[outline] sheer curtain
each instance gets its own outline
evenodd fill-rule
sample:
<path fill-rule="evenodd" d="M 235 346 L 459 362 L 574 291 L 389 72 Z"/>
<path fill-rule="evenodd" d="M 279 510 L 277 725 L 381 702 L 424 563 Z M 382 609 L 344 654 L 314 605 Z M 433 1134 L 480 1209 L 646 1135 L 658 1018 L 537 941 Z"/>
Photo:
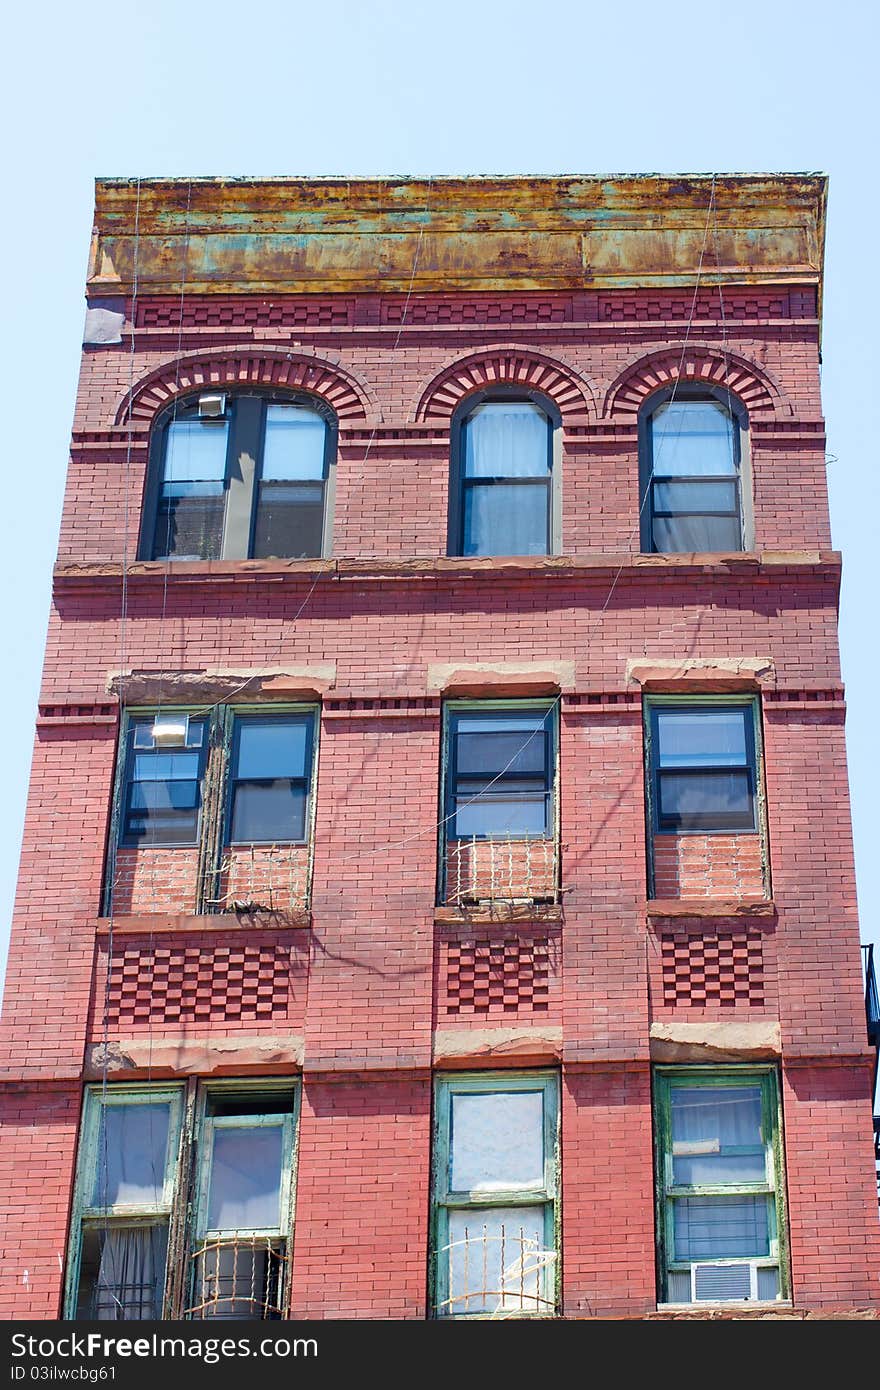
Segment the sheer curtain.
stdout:
<path fill-rule="evenodd" d="M 110 1227 L 104 1234 L 95 1293 L 95 1317 L 99 1320 L 133 1320 L 156 1319 L 161 1318 L 167 1243 L 167 1228 L 163 1226 Z"/>

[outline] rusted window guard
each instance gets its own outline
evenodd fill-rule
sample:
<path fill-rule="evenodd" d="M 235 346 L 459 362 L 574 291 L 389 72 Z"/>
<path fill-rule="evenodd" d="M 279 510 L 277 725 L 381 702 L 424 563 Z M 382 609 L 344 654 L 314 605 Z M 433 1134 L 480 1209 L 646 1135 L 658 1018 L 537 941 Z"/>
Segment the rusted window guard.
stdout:
<path fill-rule="evenodd" d="M 461 1237 L 438 1249 L 437 1258 L 449 1272 L 445 1284 L 449 1294 L 434 1306 L 437 1317 L 452 1317 L 467 1314 L 496 1318 L 535 1315 L 554 1316 L 555 1310 L 554 1286 L 557 1252 L 543 1248 L 521 1228 L 511 1231 L 502 1226 L 499 1234 L 491 1233 L 487 1227 L 464 1227 Z"/>
<path fill-rule="evenodd" d="M 446 849 L 445 900 L 447 904 L 472 904 L 484 901 L 500 901 L 556 904 L 560 899 L 559 875 L 560 863 L 559 846 L 556 838 L 506 836 L 449 840 Z"/>
<path fill-rule="evenodd" d="M 217 1318 L 222 1319 L 275 1320 L 284 1318 L 283 1301 L 285 1292 L 287 1257 L 283 1244 L 267 1239 L 233 1238 L 204 1242 L 191 1256 L 190 1304 L 184 1311 L 185 1317 L 195 1319 Z"/>

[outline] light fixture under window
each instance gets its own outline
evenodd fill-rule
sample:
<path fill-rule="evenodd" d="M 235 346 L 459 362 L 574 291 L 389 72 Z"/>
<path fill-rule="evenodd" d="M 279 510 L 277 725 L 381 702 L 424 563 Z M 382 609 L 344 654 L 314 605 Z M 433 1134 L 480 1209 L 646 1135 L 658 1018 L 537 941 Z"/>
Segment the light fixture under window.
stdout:
<path fill-rule="evenodd" d="M 152 734 L 154 745 L 158 747 L 182 747 L 187 745 L 189 733 L 189 714 L 184 714 L 173 713 L 156 715 L 152 728 Z"/>
<path fill-rule="evenodd" d="M 226 393 L 208 393 L 198 396 L 198 414 L 200 419 L 218 419 L 225 417 L 226 401 Z"/>

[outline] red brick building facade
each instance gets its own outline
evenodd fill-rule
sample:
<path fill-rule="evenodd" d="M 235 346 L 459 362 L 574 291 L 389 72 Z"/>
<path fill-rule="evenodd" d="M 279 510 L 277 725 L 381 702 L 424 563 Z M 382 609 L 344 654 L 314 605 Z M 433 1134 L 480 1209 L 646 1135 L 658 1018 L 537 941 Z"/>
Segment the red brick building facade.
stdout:
<path fill-rule="evenodd" d="M 818 372 L 825 181 L 813 176 L 715 179 L 349 181 L 108 181 L 99 184 L 84 347 L 3 1015 L 3 1316 L 265 1316 L 420 1319 L 430 1316 L 640 1316 L 712 1307 L 829 1313 L 880 1308 L 880 1238 L 871 1144 L 871 1067 L 860 969 L 836 625 L 840 557 L 831 549 Z"/>

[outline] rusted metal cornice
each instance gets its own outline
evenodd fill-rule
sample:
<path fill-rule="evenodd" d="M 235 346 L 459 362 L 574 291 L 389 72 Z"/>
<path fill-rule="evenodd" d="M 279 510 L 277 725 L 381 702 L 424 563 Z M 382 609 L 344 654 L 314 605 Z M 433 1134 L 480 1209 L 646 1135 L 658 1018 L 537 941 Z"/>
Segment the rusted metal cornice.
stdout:
<path fill-rule="evenodd" d="M 96 182 L 96 216 L 88 285 L 91 296 L 129 293 L 136 277 L 140 293 L 258 294 L 399 291 L 571 289 L 645 286 L 659 288 L 705 283 L 821 285 L 827 180 L 821 173 L 658 176 L 446 178 L 427 180 L 402 179 L 286 178 L 101 179 Z"/>

